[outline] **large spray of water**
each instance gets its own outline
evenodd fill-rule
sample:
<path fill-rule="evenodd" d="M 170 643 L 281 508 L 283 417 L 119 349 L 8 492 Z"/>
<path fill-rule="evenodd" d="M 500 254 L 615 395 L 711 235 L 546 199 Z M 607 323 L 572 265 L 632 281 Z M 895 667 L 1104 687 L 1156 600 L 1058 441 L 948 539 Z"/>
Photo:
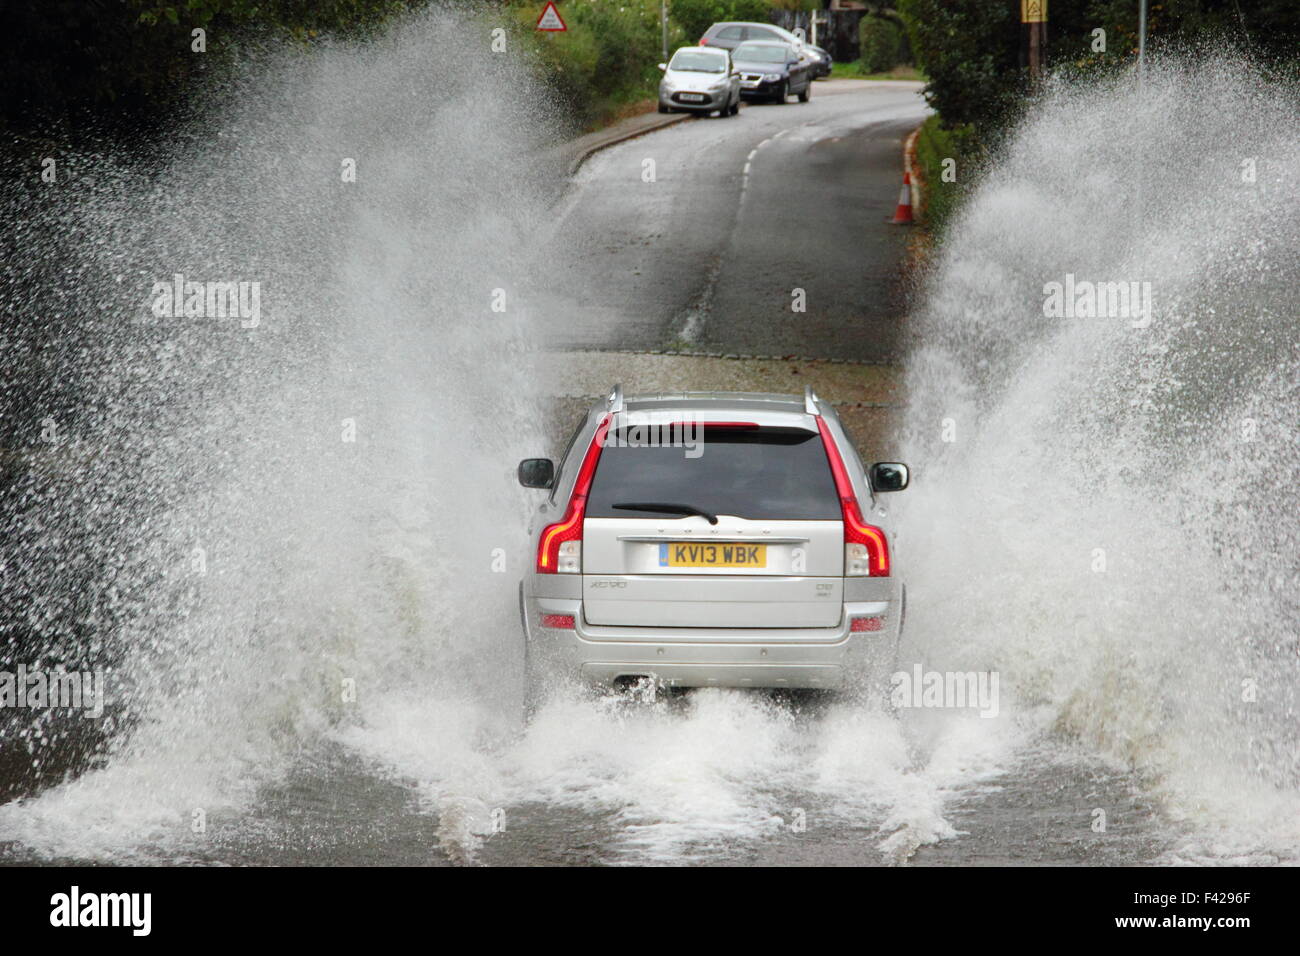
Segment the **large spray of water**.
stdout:
<path fill-rule="evenodd" d="M 922 476 L 906 502 L 905 558 L 912 572 L 913 654 L 947 668 L 998 668 L 1026 726 L 1067 738 L 1152 776 L 1172 813 L 1235 835 L 1215 837 L 1219 853 L 1293 854 L 1300 845 L 1300 726 L 1297 722 L 1300 518 L 1297 507 L 1300 338 L 1297 334 L 1300 142 L 1293 91 L 1266 84 L 1248 64 L 1226 60 L 1159 66 L 1141 87 L 1125 78 L 1107 85 L 1053 89 L 985 176 L 944 250 L 912 330 L 917 343 L 908 371 L 910 453 Z M 1044 308 L 1052 286 L 1072 281 L 1150 283 L 1151 316 L 1048 317 Z M 1185 852 L 1210 851 L 1199 836 Z"/>
<path fill-rule="evenodd" d="M 69 156 L 64 181 L 23 205 L 23 260 L 45 271 L 40 283 L 12 284 L 6 310 L 25 316 L 30 355 L 7 357 L 15 369 L 40 359 L 21 396 L 24 420 L 9 440 L 25 446 L 30 464 L 6 490 L 4 603 L 10 622 L 6 656 L 35 667 L 88 635 L 104 648 L 78 659 L 112 667 L 110 704 L 121 712 L 108 766 L 47 794 L 0 828 L 54 852 L 97 853 L 97 832 L 108 847 L 164 838 L 193 809 L 238 805 L 284 770 L 304 741 L 395 692 L 486 700 L 511 697 L 522 499 L 506 480 L 536 426 L 519 356 L 528 347 L 526 306 L 515 297 L 549 172 L 533 162 L 547 118 L 538 92 L 518 57 L 490 55 L 490 24 L 434 12 L 363 46 L 340 44 L 266 58 L 243 73 L 257 78 L 213 96 L 221 106 L 178 121 L 171 161 L 161 170 L 105 154 Z M 157 315 L 154 282 L 258 282 L 258 315 Z M 49 742 L 39 718 L 4 742 L 48 760 Z M 473 71 L 447 52 L 481 49 Z M 55 422 L 52 443 L 37 437 L 46 419 Z M 42 321 L 56 327 L 36 348 Z M 74 383 L 58 394 L 46 382 Z"/>

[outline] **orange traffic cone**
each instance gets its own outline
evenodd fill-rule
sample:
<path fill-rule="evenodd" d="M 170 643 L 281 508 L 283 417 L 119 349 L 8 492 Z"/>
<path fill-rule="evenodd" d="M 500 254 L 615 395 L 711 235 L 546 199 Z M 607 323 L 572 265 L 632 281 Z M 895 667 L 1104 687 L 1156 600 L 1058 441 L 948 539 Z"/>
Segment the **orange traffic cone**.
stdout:
<path fill-rule="evenodd" d="M 905 172 L 894 219 L 887 221 L 893 224 L 912 224 L 913 222 L 910 174 Z"/>

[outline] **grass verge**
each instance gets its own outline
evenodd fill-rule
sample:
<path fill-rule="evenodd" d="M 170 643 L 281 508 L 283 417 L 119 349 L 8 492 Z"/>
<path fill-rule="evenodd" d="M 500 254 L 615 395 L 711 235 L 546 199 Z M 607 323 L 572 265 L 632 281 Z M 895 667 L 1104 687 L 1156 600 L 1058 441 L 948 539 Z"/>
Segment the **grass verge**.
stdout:
<path fill-rule="evenodd" d="M 915 67 L 906 65 L 897 66 L 888 71 L 880 73 L 863 73 L 860 60 L 847 63 L 837 62 L 832 64 L 832 78 L 850 79 L 926 81 L 926 76 Z"/>
<path fill-rule="evenodd" d="M 964 178 L 970 176 L 973 170 L 972 143 L 972 130 L 968 127 L 945 128 L 938 115 L 929 117 L 922 126 L 916 145 L 916 171 L 922 184 L 922 207 L 920 211 L 925 227 L 935 239 L 940 239 L 957 211 L 964 194 Z"/>

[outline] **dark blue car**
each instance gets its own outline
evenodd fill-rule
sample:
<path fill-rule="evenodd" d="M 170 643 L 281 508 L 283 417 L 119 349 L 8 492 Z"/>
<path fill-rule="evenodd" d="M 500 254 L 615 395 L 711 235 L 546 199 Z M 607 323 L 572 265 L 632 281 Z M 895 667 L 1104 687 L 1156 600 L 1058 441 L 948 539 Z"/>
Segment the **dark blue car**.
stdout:
<path fill-rule="evenodd" d="M 734 49 L 732 57 L 735 68 L 740 74 L 740 93 L 743 98 L 753 100 L 772 100 L 782 104 L 790 94 L 796 94 L 801 102 L 807 102 L 811 94 L 813 75 L 812 61 L 789 44 L 769 41 L 747 41 Z"/>

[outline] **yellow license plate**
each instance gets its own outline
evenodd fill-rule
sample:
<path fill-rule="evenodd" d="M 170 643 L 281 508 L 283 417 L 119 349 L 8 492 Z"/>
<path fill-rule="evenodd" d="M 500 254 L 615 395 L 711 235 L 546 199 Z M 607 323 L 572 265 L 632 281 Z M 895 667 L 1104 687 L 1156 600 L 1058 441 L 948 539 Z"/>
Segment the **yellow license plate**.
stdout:
<path fill-rule="evenodd" d="M 659 565 L 663 567 L 688 567 L 693 568 L 714 567 L 737 568 L 766 568 L 766 546 L 736 543 L 666 542 L 660 544 Z"/>

